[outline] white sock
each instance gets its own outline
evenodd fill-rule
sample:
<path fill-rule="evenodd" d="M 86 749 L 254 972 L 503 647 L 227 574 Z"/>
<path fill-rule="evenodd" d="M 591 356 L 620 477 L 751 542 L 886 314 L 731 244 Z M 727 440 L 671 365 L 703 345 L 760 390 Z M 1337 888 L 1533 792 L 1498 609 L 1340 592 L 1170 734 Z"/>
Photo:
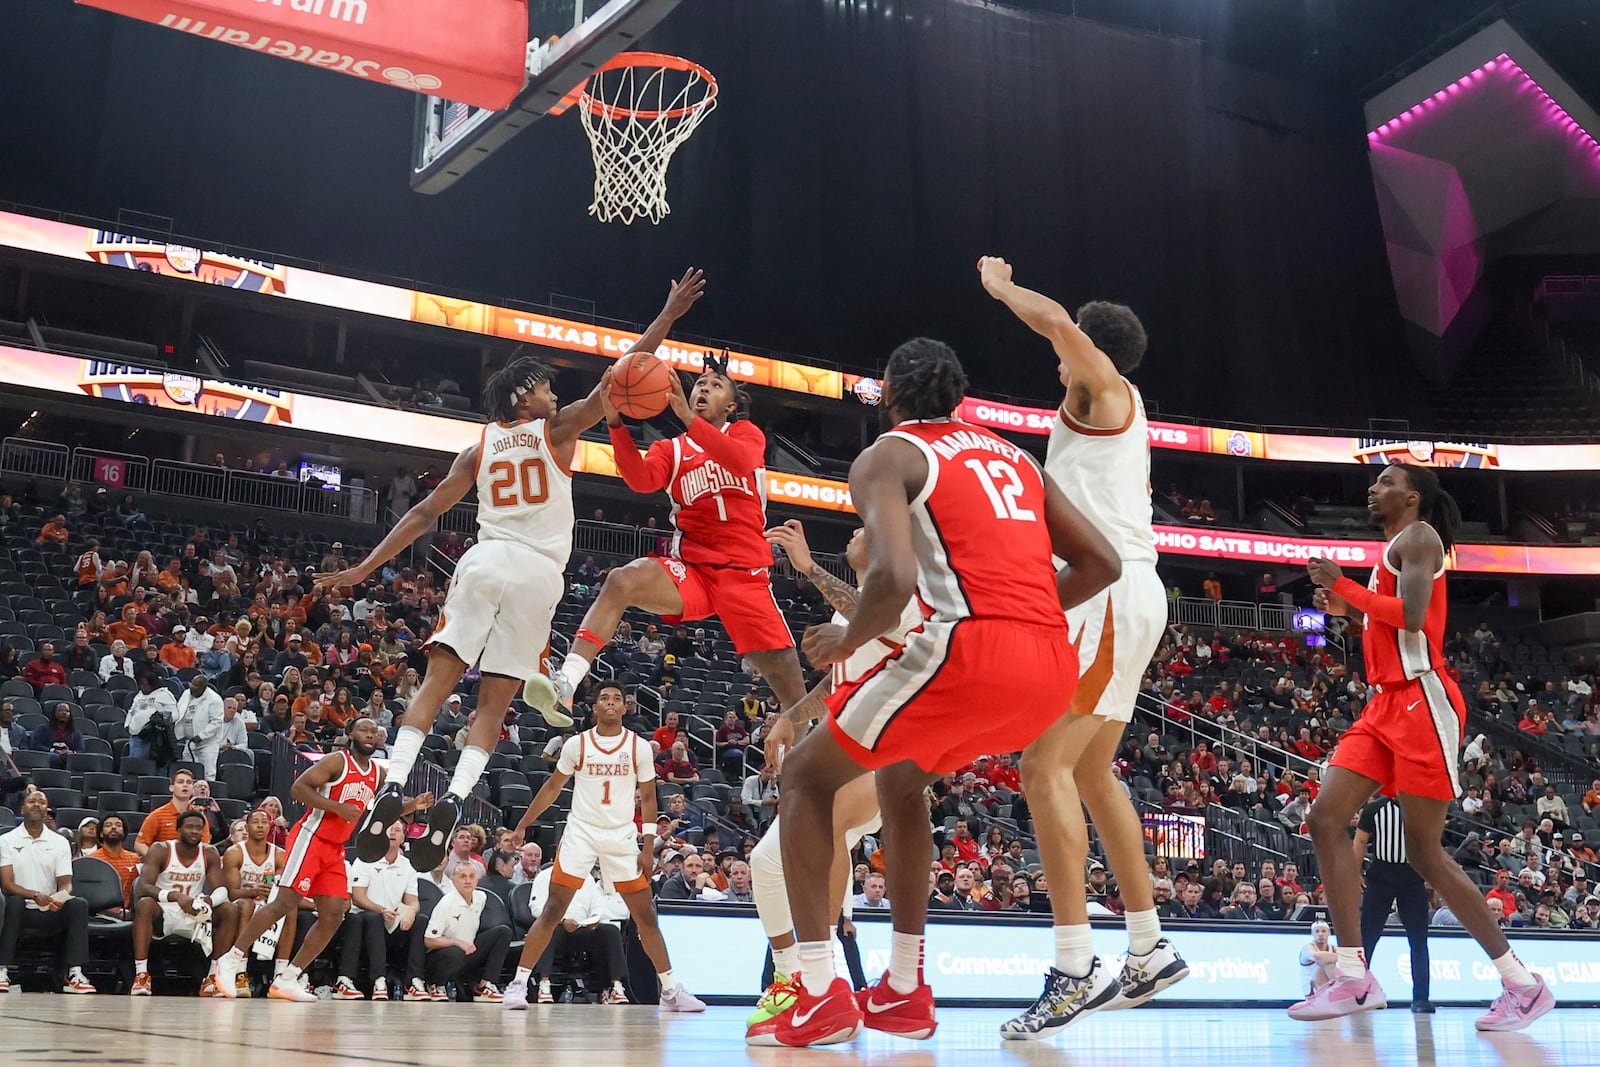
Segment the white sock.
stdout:
<path fill-rule="evenodd" d="M 235 962 L 248 960 L 247 953 L 236 946 L 234 946 L 226 953 L 226 957 Z"/>
<path fill-rule="evenodd" d="M 519 966 L 516 969 L 514 977 L 514 983 L 519 982 L 526 983 L 531 976 L 532 972 L 531 968 Z"/>
<path fill-rule="evenodd" d="M 80 966 L 73 966 L 68 973 L 68 978 L 76 981 L 88 982 Z"/>
<path fill-rule="evenodd" d="M 303 970 L 291 963 L 286 965 L 282 971 L 277 977 L 286 982 L 297 982 Z"/>
<path fill-rule="evenodd" d="M 543 977 L 538 980 L 538 986 L 541 991 L 549 992 L 550 988 L 550 982 L 548 977 Z"/>
<path fill-rule="evenodd" d="M 1131 955 L 1141 956 L 1147 954 L 1155 948 L 1161 937 L 1162 932 L 1158 912 L 1154 908 L 1144 911 L 1129 911 L 1125 913 L 1125 922 L 1129 937 Z"/>
<path fill-rule="evenodd" d="M 836 976 L 835 958 L 831 939 L 815 942 L 800 942 L 796 944 L 803 983 L 807 992 L 816 997 L 826 993 Z"/>
<path fill-rule="evenodd" d="M 141 975 L 148 973 L 148 960 L 134 960 L 134 965 L 135 975 Z M 0 974 L 4 974 L 4 969 L 0 969 Z"/>
<path fill-rule="evenodd" d="M 395 742 L 390 748 L 389 764 L 386 773 L 386 780 L 394 782 L 403 788 L 420 753 L 425 737 L 424 732 L 412 726 L 401 726 L 398 731 Z"/>
<path fill-rule="evenodd" d="M 779 977 L 789 977 L 799 971 L 799 959 L 797 947 L 793 944 L 785 948 L 772 948 L 775 975 Z"/>
<path fill-rule="evenodd" d="M 921 984 L 923 975 L 924 935 L 902 933 L 896 930 L 892 935 L 889 974 L 889 985 L 896 993 L 911 994 Z"/>
<path fill-rule="evenodd" d="M 1361 946 L 1345 947 L 1341 945 L 1336 948 L 1337 962 L 1337 969 L 1342 976 L 1358 979 L 1366 978 L 1368 973 L 1363 950 Z"/>
<path fill-rule="evenodd" d="M 1517 957 L 1513 951 L 1509 951 L 1503 955 L 1491 960 L 1503 982 L 1507 986 L 1527 986 L 1536 984 L 1536 979 Z"/>
<path fill-rule="evenodd" d="M 574 692 L 587 676 L 590 670 L 590 660 L 575 652 L 569 652 L 562 664 L 560 672 Z"/>
<path fill-rule="evenodd" d="M 1088 975 L 1094 962 L 1091 927 L 1088 923 L 1068 925 L 1058 925 L 1053 928 L 1056 962 L 1056 969 L 1071 977 L 1084 977 Z"/>
<path fill-rule="evenodd" d="M 451 795 L 462 798 L 470 796 L 473 788 L 479 780 L 488 762 L 489 754 L 485 749 L 469 745 L 462 752 L 447 791 Z"/>
<path fill-rule="evenodd" d="M 666 993 L 678 988 L 678 983 L 670 969 L 658 973 L 658 982 L 662 993 Z"/>
<path fill-rule="evenodd" d="M 284 959 L 275 959 L 273 969 L 274 979 L 281 977 L 289 965 L 289 961 Z"/>

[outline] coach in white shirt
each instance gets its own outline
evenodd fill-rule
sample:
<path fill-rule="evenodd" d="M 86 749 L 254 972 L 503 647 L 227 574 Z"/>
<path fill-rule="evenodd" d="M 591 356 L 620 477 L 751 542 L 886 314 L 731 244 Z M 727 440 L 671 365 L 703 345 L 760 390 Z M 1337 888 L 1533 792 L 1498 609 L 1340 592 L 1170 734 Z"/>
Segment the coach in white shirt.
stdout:
<path fill-rule="evenodd" d="M 135 675 L 132 657 L 128 656 L 125 642 L 118 640 L 111 645 L 110 653 L 101 659 L 98 672 L 102 682 L 107 682 L 115 675 L 121 675 L 131 678 Z"/>
<path fill-rule="evenodd" d="M 46 934 L 51 944 L 59 946 L 67 975 L 62 991 L 66 993 L 91 994 L 97 992 L 80 970 L 88 955 L 88 901 L 71 895 L 72 885 L 71 850 L 66 838 L 46 827 L 50 802 L 43 792 L 35 792 L 23 800 L 20 825 L 0 837 L 0 888 L 4 897 L 4 918 L 0 933 L 0 991 L 9 991 L 9 966 L 14 964 L 18 940 L 25 930 Z M 62 892 L 68 894 L 65 899 L 57 899 Z"/>
<path fill-rule="evenodd" d="M 244 750 L 248 748 L 247 722 L 239 710 L 243 702 L 243 697 L 234 696 L 226 698 L 223 703 L 223 722 L 217 740 L 219 751 L 235 749 Z"/>
<path fill-rule="evenodd" d="M 224 713 L 223 698 L 210 687 L 207 677 L 197 673 L 191 680 L 188 688 L 178 702 L 175 724 L 179 738 L 188 741 L 194 758 L 202 765 L 205 779 L 214 781 L 218 756 L 220 752 Z"/>
<path fill-rule="evenodd" d="M 413 949 L 411 960 L 411 979 L 414 985 L 419 980 L 430 987 L 442 987 L 451 982 L 461 985 L 474 983 L 474 996 L 492 1000 L 502 999 L 492 979 L 501 975 L 512 931 L 505 924 L 482 929 L 481 920 L 488 897 L 488 893 L 477 888 L 479 877 L 475 864 L 462 863 L 452 873 L 451 884 L 434 909 L 424 933 L 422 954 Z"/>
<path fill-rule="evenodd" d="M 419 902 L 417 887 L 419 876 L 402 854 L 406 824 L 397 821 L 388 828 L 389 851 L 382 859 L 370 863 L 358 861 L 352 866 L 350 880 L 353 907 L 347 916 L 335 997 L 350 997 L 346 990 L 355 990 L 361 957 L 365 954 L 374 1001 L 388 996 L 387 974 L 389 958 L 406 958 Z"/>
<path fill-rule="evenodd" d="M 140 735 L 149 725 L 152 715 L 158 711 L 167 715 L 169 722 L 177 720 L 177 700 L 166 686 L 162 685 L 153 674 L 146 672 L 137 678 L 139 690 L 131 702 L 125 721 L 125 726 L 129 734 L 128 755 L 137 758 L 147 758 L 150 753 L 150 743 Z"/>

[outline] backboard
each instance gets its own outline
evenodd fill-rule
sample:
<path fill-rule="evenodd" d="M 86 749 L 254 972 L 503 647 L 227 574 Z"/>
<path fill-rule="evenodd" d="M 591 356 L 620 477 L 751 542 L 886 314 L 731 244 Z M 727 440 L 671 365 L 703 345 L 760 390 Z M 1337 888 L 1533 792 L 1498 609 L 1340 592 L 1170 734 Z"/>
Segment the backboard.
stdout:
<path fill-rule="evenodd" d="M 419 98 L 415 117 L 410 183 L 417 192 L 433 194 L 444 190 L 522 130 L 545 115 L 565 110 L 564 99 L 605 63 L 633 45 L 677 6 L 680 0 L 529 0 L 528 82 L 506 110 L 492 111 L 433 96 Z"/>

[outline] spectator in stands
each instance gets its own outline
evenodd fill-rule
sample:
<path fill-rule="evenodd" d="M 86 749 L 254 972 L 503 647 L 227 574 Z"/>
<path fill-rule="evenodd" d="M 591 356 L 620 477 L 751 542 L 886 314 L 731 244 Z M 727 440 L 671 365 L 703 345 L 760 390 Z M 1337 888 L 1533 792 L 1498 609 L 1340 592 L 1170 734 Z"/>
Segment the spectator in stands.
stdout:
<path fill-rule="evenodd" d="M 718 762 L 725 776 L 730 779 L 738 780 L 742 777 L 745 763 L 746 748 L 750 743 L 749 731 L 736 712 L 728 711 L 715 735 L 715 743 Z"/>
<path fill-rule="evenodd" d="M 201 763 L 205 779 L 215 778 L 217 759 L 220 752 L 224 710 L 222 697 L 213 689 L 204 674 L 197 674 L 191 678 L 187 689 L 179 699 L 174 723 L 177 736 L 186 743 L 185 748 L 192 758 Z"/>
<path fill-rule="evenodd" d="M 496 895 L 504 902 L 509 901 L 513 885 L 511 877 L 517 865 L 517 858 L 514 852 L 497 848 L 488 852 L 484 858 L 487 873 L 479 883 L 481 888 Z"/>
<path fill-rule="evenodd" d="M 0 642 L 0 681 L 5 681 L 24 676 L 24 666 L 21 662 L 18 648 L 8 642 Z"/>
<path fill-rule="evenodd" d="M 1214 602 L 1219 602 L 1222 598 L 1222 585 L 1216 573 L 1211 571 L 1202 583 L 1203 595 Z"/>
<path fill-rule="evenodd" d="M 680 718 L 678 711 L 668 710 L 665 714 L 662 725 L 653 732 L 651 739 L 657 753 L 669 753 L 678 739 Z"/>
<path fill-rule="evenodd" d="M 1570 816 L 1565 802 L 1554 785 L 1547 785 L 1543 795 L 1536 801 L 1536 808 L 1539 814 L 1550 819 L 1557 827 L 1564 827 L 1570 824 Z"/>
<path fill-rule="evenodd" d="M 0 751 L 8 757 L 14 752 L 28 749 L 29 734 L 25 727 L 16 722 L 16 704 L 9 699 L 0 704 Z"/>
<path fill-rule="evenodd" d="M 55 644 L 50 641 L 42 641 L 38 649 L 38 657 L 24 666 L 21 673 L 23 680 L 36 687 L 67 684 L 66 671 L 60 662 L 55 659 Z"/>
<path fill-rule="evenodd" d="M 713 885 L 711 875 L 706 873 L 704 859 L 698 853 L 691 853 L 683 858 L 681 868 L 666 878 L 662 883 L 656 895 L 662 899 L 675 900 L 696 900 L 701 894 L 702 890 Z"/>
<path fill-rule="evenodd" d="M 759 772 L 746 776 L 743 783 L 741 798 L 744 808 L 759 831 L 764 832 L 776 814 L 778 801 L 778 785 L 776 772 L 772 766 L 762 766 Z"/>
<path fill-rule="evenodd" d="M 661 777 L 669 783 L 681 786 L 689 786 L 700 783 L 700 776 L 689 756 L 687 745 L 683 740 L 678 740 L 671 746 L 669 758 L 660 767 Z"/>
<path fill-rule="evenodd" d="M 309 660 L 302 650 L 304 638 L 297 631 L 289 635 L 286 648 L 278 654 L 272 666 L 273 674 L 281 678 L 287 683 L 288 679 L 287 674 L 291 668 L 295 670 L 297 680 L 311 666 Z"/>
<path fill-rule="evenodd" d="M 1277 820 L 1292 833 L 1299 833 L 1303 827 L 1312 800 L 1310 790 L 1302 785 L 1296 791 L 1294 797 L 1276 816 Z"/>
<path fill-rule="evenodd" d="M 63 514 L 57 514 L 42 527 L 36 539 L 37 543 L 41 545 L 65 545 L 69 539 L 70 534 L 67 524 L 67 517 Z"/>
<path fill-rule="evenodd" d="M 863 878 L 861 891 L 853 896 L 852 905 L 854 909 L 885 910 L 889 908 L 889 902 L 886 896 L 886 881 L 883 873 L 871 872 Z"/>
<path fill-rule="evenodd" d="M 513 887 L 530 883 L 538 876 L 542 862 L 542 849 L 538 844 L 530 841 L 522 845 L 518 852 L 518 862 L 510 877 Z"/>
<path fill-rule="evenodd" d="M 128 646 L 121 640 L 117 640 L 112 643 L 109 653 L 101 659 L 98 665 L 98 673 L 102 682 L 109 682 L 112 676 L 117 675 L 133 678 L 135 671 L 134 660 L 128 654 Z"/>
<path fill-rule="evenodd" d="M 83 750 L 82 736 L 76 727 L 73 706 L 65 701 L 52 704 L 48 721 L 37 728 L 30 737 L 28 747 L 34 751 L 49 753 L 52 767 L 65 769 L 67 756 Z"/>
<path fill-rule="evenodd" d="M 80 969 L 88 958 L 88 908 L 85 899 L 73 896 L 70 848 L 65 838 L 48 828 L 49 802 L 42 792 L 34 792 L 23 801 L 20 824 L 0 838 L 0 890 L 4 897 L 4 917 L 0 924 L 0 991 L 10 991 L 8 967 L 15 965 L 17 944 L 24 933 L 43 934 L 61 949 L 61 965 L 67 969 L 62 993 L 89 994 L 97 992 Z"/>
<path fill-rule="evenodd" d="M 193 773 L 185 768 L 178 768 L 172 774 L 169 787 L 171 798 L 168 802 L 152 810 L 142 823 L 135 848 L 141 857 L 147 855 L 151 846 L 158 842 L 175 840 L 178 836 L 177 825 L 179 816 L 191 809 L 195 782 Z M 210 842 L 209 825 L 202 830 L 202 841 Z"/>
<path fill-rule="evenodd" d="M 975 880 L 972 871 L 965 866 L 959 866 L 954 873 L 951 891 L 941 905 L 945 910 L 972 912 L 984 911 L 982 904 L 974 895 Z"/>
<path fill-rule="evenodd" d="M 470 828 L 460 827 L 453 835 L 451 849 L 445 860 L 445 877 L 450 880 L 459 866 L 467 865 L 475 867 L 479 880 L 487 873 L 487 867 L 482 856 L 475 851 L 475 840 Z"/>

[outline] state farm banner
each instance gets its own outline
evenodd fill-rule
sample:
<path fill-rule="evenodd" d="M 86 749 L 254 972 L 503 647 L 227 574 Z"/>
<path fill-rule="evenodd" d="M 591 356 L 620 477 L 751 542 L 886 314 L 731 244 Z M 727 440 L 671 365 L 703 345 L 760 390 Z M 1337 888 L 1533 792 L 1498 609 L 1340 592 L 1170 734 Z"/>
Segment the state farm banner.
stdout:
<path fill-rule="evenodd" d="M 504 109 L 524 86 L 528 21 L 525 0 L 363 0 L 77 0 L 81 4 L 238 47 L 420 93 L 431 94 L 493 110 Z"/>

